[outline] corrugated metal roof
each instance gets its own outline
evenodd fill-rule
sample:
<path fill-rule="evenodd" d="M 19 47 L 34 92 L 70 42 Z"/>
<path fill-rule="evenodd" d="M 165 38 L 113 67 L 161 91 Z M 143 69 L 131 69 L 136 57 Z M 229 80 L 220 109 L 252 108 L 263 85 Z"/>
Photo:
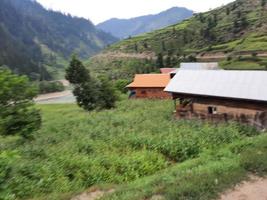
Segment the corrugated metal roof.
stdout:
<path fill-rule="evenodd" d="M 165 89 L 165 91 L 175 93 L 181 93 L 199 95 L 211 96 L 233 98 L 242 99 L 263 101 L 267 101 L 267 71 L 237 71 L 215 70 L 180 70 L 176 75 L 171 81 Z"/>
<path fill-rule="evenodd" d="M 134 80 L 130 85 L 126 86 L 129 88 L 142 87 L 154 87 L 165 88 L 169 82 L 170 80 L 170 75 L 168 74 L 136 74 Z"/>

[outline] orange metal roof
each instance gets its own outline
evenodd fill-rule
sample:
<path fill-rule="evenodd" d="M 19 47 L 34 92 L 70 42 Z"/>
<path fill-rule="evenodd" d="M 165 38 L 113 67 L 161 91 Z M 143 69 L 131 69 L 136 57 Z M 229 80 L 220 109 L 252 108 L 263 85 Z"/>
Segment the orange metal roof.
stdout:
<path fill-rule="evenodd" d="M 160 71 L 162 74 L 168 74 L 178 69 L 176 68 L 161 68 Z"/>
<path fill-rule="evenodd" d="M 136 74 L 133 82 L 126 87 L 130 88 L 147 87 L 152 88 L 150 87 L 163 88 L 161 87 L 165 88 L 168 84 L 170 81 L 170 75 L 168 74 Z"/>

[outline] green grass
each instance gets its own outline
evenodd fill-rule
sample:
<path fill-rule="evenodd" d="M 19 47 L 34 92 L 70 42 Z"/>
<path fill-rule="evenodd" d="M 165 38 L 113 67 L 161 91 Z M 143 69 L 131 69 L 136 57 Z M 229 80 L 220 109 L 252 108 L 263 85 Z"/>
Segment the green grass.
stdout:
<path fill-rule="evenodd" d="M 88 113 L 80 109 L 75 105 L 44 105 L 40 106 L 43 118 L 43 125 L 40 131 L 36 132 L 34 141 L 25 141 L 17 137 L 0 137 L 0 199 L 67 199 L 74 194 L 96 185 L 109 185 L 118 191 L 106 199 L 146 199 L 156 194 L 162 195 L 167 199 L 175 199 L 179 196 L 183 199 L 209 199 L 215 196 L 219 192 L 244 178 L 247 171 L 266 172 L 266 141 L 266 136 L 258 136 L 258 132 L 251 128 L 245 128 L 236 124 L 222 124 L 216 126 L 204 123 L 172 120 L 173 105 L 172 101 L 162 101 L 122 100 L 114 110 Z M 264 153 L 254 157 L 252 151 L 258 148 Z M 253 162 L 248 162 L 247 158 L 242 156 L 245 149 L 249 158 L 253 157 Z"/>
<path fill-rule="evenodd" d="M 152 176 L 141 179 L 129 184 L 120 186 L 115 193 L 103 198 L 103 200 L 132 200 L 149 199 L 158 194 L 163 199 L 199 200 L 216 199 L 220 193 L 242 181 L 248 179 L 248 174 L 254 173 L 260 176 L 267 173 L 267 135 L 263 135 L 252 138 L 248 138 L 241 141 L 234 142 L 221 148 L 219 148 L 215 151 L 207 151 L 201 154 L 198 159 L 189 160 L 181 164 L 177 164 Z"/>

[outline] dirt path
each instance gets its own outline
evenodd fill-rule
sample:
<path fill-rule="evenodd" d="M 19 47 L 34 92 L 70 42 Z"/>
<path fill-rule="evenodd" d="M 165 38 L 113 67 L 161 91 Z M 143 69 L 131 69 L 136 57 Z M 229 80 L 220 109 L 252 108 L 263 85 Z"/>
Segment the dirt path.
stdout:
<path fill-rule="evenodd" d="M 139 53 L 131 53 L 115 52 L 109 52 L 105 53 L 99 54 L 92 58 L 97 59 L 102 59 L 104 56 L 104 58 L 117 59 L 129 58 L 129 59 L 133 58 L 140 59 L 148 59 L 152 58 L 152 59 L 154 58 L 155 60 L 155 53 L 151 52 Z"/>
<path fill-rule="evenodd" d="M 69 90 L 61 92 L 50 93 L 41 95 L 40 95 L 34 100 L 38 102 L 39 101 L 47 100 L 51 99 L 58 98 L 70 95 L 73 93 Z"/>
<path fill-rule="evenodd" d="M 244 182 L 237 186 L 232 190 L 227 191 L 223 194 L 221 195 L 220 200 L 267 200 L 267 178 L 264 178 L 252 177 L 250 181 L 248 181 Z"/>
<path fill-rule="evenodd" d="M 226 59 L 229 55 L 222 52 L 218 52 L 214 53 L 206 53 L 197 55 L 196 57 L 199 61 L 204 60 L 202 61 L 211 60 L 215 61 L 219 60 L 223 60 Z M 241 56 L 246 57 L 250 57 L 252 56 L 252 52 L 250 53 L 243 53 L 242 55 L 242 53 L 230 55 L 231 56 L 237 56 L 235 57 Z M 257 57 L 267 57 L 267 52 L 258 52 L 257 55 Z"/>
<path fill-rule="evenodd" d="M 106 194 L 109 194 L 115 191 L 112 189 L 107 191 L 97 190 L 93 192 L 85 192 L 71 199 L 72 200 L 96 200 L 102 197 Z"/>

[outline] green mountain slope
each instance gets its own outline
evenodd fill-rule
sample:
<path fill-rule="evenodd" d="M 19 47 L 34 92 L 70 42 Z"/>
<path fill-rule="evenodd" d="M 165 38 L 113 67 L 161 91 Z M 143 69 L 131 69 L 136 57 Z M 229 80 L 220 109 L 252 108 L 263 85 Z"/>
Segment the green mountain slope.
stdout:
<path fill-rule="evenodd" d="M 156 59 L 158 54 L 163 54 L 165 67 L 172 67 L 179 66 L 180 61 L 221 61 L 221 65 L 227 69 L 265 69 L 267 65 L 266 59 L 267 53 L 267 5 L 265 0 L 238 0 L 223 7 L 204 13 L 197 14 L 191 18 L 180 23 L 166 28 L 121 41 L 111 46 L 105 50 L 101 56 L 109 59 L 109 54 L 114 54 L 118 55 L 123 53 L 129 55 L 136 54 L 149 55 L 148 59 Z M 91 60 L 91 66 L 97 68 L 101 64 L 95 65 L 94 59 Z M 120 60 L 120 56 L 118 56 L 117 60 Z"/>
<path fill-rule="evenodd" d="M 85 19 L 74 17 L 57 12 L 45 10 L 41 5 L 34 1 L 28 0 L 0 0 L 0 65 L 6 65 L 18 73 L 30 75 L 29 76 L 34 79 L 40 77 L 40 73 L 45 79 L 51 78 L 54 72 L 64 68 L 66 58 L 75 52 L 83 58 L 93 55 L 100 51 L 102 48 L 116 40 L 113 36 L 98 30 L 95 27 L 91 22 Z"/>
<path fill-rule="evenodd" d="M 174 7 L 167 10 L 157 14 L 153 15 L 149 15 L 128 19 L 118 19 L 114 18 L 106 21 L 97 25 L 98 28 L 115 36 L 123 39 L 132 36 L 159 29 L 180 22 L 185 19 L 193 16 L 193 11 L 185 8 L 178 7 Z"/>

